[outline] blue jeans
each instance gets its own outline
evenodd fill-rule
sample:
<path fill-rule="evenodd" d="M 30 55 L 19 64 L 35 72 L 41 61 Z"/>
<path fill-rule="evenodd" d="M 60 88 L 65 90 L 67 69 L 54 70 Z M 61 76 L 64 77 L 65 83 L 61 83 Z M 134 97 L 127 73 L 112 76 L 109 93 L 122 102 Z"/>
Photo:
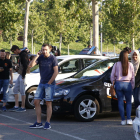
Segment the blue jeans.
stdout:
<path fill-rule="evenodd" d="M 47 84 L 42 84 L 40 83 L 36 91 L 34 99 L 36 99 L 40 100 L 45 99 L 45 101 L 53 101 L 53 96 L 55 92 L 55 85 L 50 84 L 52 85 L 50 85 L 46 83 Z"/>
<path fill-rule="evenodd" d="M 126 82 L 116 81 L 115 84 L 115 88 L 118 100 L 118 106 L 120 114 L 122 120 L 125 120 L 124 107 L 124 103 L 123 101 L 125 95 L 126 103 L 126 107 L 127 119 L 131 119 L 131 112 L 132 106 L 131 102 L 132 92 L 132 86 L 130 82 Z"/>
<path fill-rule="evenodd" d="M 0 92 L 2 88 L 3 90 L 2 89 L 3 93 L 3 102 L 6 103 L 7 101 L 7 96 L 8 98 L 7 94 L 7 91 L 9 83 L 9 79 L 0 79 Z"/>

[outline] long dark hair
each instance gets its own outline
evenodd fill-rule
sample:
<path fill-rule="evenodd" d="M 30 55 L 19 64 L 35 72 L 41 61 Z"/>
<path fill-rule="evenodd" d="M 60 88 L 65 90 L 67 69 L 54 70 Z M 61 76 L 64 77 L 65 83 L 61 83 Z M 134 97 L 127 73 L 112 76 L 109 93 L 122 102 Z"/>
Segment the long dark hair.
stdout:
<path fill-rule="evenodd" d="M 121 51 L 119 58 L 120 63 L 121 61 L 122 67 L 122 74 L 123 76 L 127 76 L 128 74 L 128 53 L 125 51 Z"/>

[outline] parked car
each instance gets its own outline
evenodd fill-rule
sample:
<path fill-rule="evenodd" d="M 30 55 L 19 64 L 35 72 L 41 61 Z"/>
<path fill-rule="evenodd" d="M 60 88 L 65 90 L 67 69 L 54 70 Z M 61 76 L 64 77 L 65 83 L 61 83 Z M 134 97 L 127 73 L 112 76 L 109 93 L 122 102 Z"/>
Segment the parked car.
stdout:
<path fill-rule="evenodd" d="M 113 57 L 117 56 L 117 54 L 113 52 L 103 52 L 102 55 L 104 56 Z"/>
<path fill-rule="evenodd" d="M 106 59 L 107 57 L 100 56 L 96 56 L 78 55 L 67 55 L 65 56 L 58 56 L 56 57 L 58 61 L 59 71 L 59 73 L 56 79 L 57 80 L 63 79 L 68 77 L 74 74 L 81 69 L 82 69 L 87 66 L 97 61 L 102 59 Z M 26 83 L 27 85 L 25 91 L 26 89 L 26 103 L 25 101 L 26 107 L 30 108 L 34 108 L 34 103 L 33 98 L 34 100 L 34 94 L 40 81 L 40 75 L 38 65 L 34 66 L 36 67 L 31 68 L 31 72 L 30 74 L 26 74 Z M 10 104 L 14 104 L 15 100 L 14 97 L 13 88 L 14 87 L 8 89 L 8 91 L 9 96 L 8 97 L 8 103 Z M 18 59 L 20 57 L 17 55 L 12 55 L 12 59 L 11 57 L 13 64 L 13 68 L 18 63 Z M 13 85 L 14 85 L 17 78 L 19 74 L 14 71 L 13 72 Z M 33 55 L 29 54 L 29 58 L 31 59 L 36 55 Z M 19 101 L 21 101 L 21 97 L 19 93 Z"/>
<path fill-rule="evenodd" d="M 111 98 L 110 89 L 111 84 L 110 77 L 113 64 L 118 61 L 118 58 L 109 58 L 111 59 L 102 60 L 94 63 L 69 78 L 64 79 L 59 81 L 57 81 L 57 86 L 56 84 L 54 99 L 52 103 L 53 113 L 53 115 L 60 114 L 71 114 L 75 116 L 79 121 L 93 121 L 98 114 L 107 111 L 114 111 L 118 110 L 118 106 L 116 100 L 117 100 L 117 96 L 113 99 Z M 45 101 L 42 101 L 41 105 L 42 111 L 42 113 L 46 114 L 46 108 Z"/>
<path fill-rule="evenodd" d="M 96 56 L 97 55 L 101 56 L 101 52 L 100 51 L 97 47 L 94 46 L 90 48 L 85 48 L 78 54 L 83 55 L 92 55 Z"/>

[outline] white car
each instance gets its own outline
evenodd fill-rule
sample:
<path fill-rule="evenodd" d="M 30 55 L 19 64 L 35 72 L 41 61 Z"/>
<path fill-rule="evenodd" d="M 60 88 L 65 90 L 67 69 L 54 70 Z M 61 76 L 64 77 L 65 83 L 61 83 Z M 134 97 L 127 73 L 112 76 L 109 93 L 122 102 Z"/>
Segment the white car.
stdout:
<path fill-rule="evenodd" d="M 103 59 L 107 59 L 109 57 L 102 56 L 98 56 L 80 55 L 66 55 L 62 56 L 58 56 L 56 57 L 58 61 L 59 71 L 59 73 L 56 78 L 56 81 L 59 80 L 69 77 L 76 73 L 76 72 L 93 63 L 99 60 Z M 34 103 L 33 98 L 34 100 L 34 94 L 36 90 L 38 85 L 39 85 L 40 79 L 39 67 L 37 64 L 35 67 L 31 68 L 31 72 L 30 74 L 26 74 L 26 85 L 27 83 L 26 90 L 26 107 L 30 108 L 34 108 Z M 13 87 L 11 88 L 9 88 L 8 93 L 9 94 L 8 99 L 8 103 L 10 104 L 14 104 L 15 100 L 14 98 Z M 16 73 L 13 73 L 13 82 L 14 84 L 18 76 L 18 73 L 14 72 Z M 19 93 L 19 101 L 21 101 L 21 97 Z"/>

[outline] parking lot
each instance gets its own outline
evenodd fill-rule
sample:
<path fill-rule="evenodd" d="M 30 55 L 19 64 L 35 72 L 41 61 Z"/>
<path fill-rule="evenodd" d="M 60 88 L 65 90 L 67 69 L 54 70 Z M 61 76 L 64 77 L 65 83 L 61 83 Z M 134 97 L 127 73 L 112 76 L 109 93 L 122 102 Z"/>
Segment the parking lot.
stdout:
<path fill-rule="evenodd" d="M 73 116 L 59 117 L 53 116 L 51 120 L 51 124 L 52 128 L 50 130 L 38 129 L 29 129 L 29 125 L 30 125 L 36 121 L 35 109 L 27 109 L 27 111 L 22 113 L 10 112 L 9 111 L 0 113 L 0 140 L 17 140 L 15 139 L 22 140 L 32 140 L 30 139 L 39 140 L 90 140 L 135 140 L 132 126 L 121 126 L 120 123 L 120 117 L 118 112 L 102 114 L 98 116 L 99 117 L 92 122 L 77 122 Z M 42 114 L 42 123 L 45 123 L 46 116 Z M 132 118 L 133 120 L 134 118 L 134 112 Z M 0 104 L 0 109 L 2 105 L 3 104 Z M 9 109 L 12 106 L 8 106 Z"/>

